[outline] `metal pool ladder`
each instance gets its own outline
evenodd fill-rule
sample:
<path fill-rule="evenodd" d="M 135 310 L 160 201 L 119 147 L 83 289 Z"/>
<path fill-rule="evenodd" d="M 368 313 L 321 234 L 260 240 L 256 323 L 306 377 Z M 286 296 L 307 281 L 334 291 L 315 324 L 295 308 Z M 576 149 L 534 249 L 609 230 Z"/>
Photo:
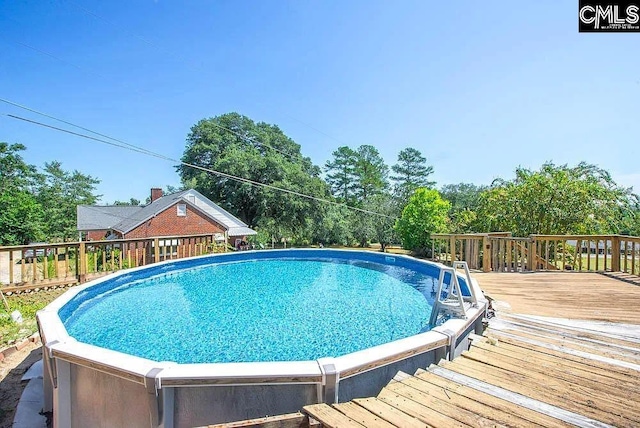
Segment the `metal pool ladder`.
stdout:
<path fill-rule="evenodd" d="M 463 261 L 454 261 L 452 267 L 447 267 L 443 266 L 440 271 L 436 296 L 429 323 L 433 327 L 435 325 L 441 313 L 466 318 L 465 301 L 477 307 L 477 297 L 475 293 L 467 263 Z M 458 278 L 456 274 L 456 268 L 463 267 L 464 269 L 470 296 L 463 296 Z M 451 278 L 446 294 L 443 299 L 442 292 L 444 285 L 444 278 L 448 272 Z"/>

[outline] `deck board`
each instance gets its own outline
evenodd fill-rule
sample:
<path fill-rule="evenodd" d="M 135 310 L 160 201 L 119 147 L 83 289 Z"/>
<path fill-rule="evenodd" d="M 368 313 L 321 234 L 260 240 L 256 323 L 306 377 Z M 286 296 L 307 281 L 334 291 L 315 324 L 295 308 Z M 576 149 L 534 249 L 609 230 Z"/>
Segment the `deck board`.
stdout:
<path fill-rule="evenodd" d="M 377 415 L 398 427 L 405 428 L 428 428 L 433 426 L 425 423 L 416 418 L 401 411 L 383 401 L 373 397 L 369 398 L 353 399 L 353 401 L 357 404 L 363 407 L 372 413 Z"/>
<path fill-rule="evenodd" d="M 636 382 L 640 380 L 640 371 L 624 367 L 616 366 L 590 358 L 573 355 L 569 353 L 525 342 L 512 337 L 506 336 L 494 330 L 490 330 L 484 334 L 490 337 L 499 339 L 500 346 L 513 350 L 515 352 L 526 353 L 536 358 L 538 353 L 549 357 L 556 357 L 569 361 L 576 362 L 606 371 L 608 371 L 611 377 L 619 378 L 625 380 L 631 379 Z"/>
<path fill-rule="evenodd" d="M 459 421 L 449 417 L 429 407 L 405 397 L 385 387 L 378 396 L 377 398 L 385 402 L 399 410 L 412 416 L 434 427 L 449 427 L 462 428 L 471 427 L 472 425 L 465 424 Z"/>
<path fill-rule="evenodd" d="M 533 378 L 550 378 L 561 383 L 568 383 L 570 389 L 573 384 L 581 389 L 586 387 L 598 391 L 605 391 L 614 396 L 624 397 L 626 394 L 635 392 L 636 385 L 632 383 L 626 383 L 563 364 L 559 361 L 551 362 L 540 360 L 533 360 L 519 359 L 490 350 L 478 348 L 471 352 L 463 353 L 463 357 L 491 366 L 502 368 L 508 372 L 521 374 Z"/>
<path fill-rule="evenodd" d="M 576 362 L 565 359 L 561 362 L 554 358 L 541 353 L 529 352 L 521 348 L 516 350 L 510 349 L 507 344 L 500 343 L 497 345 L 493 345 L 486 342 L 475 341 L 472 345 L 472 349 L 480 349 L 504 356 L 509 357 L 521 362 L 521 364 L 530 364 L 531 361 L 537 361 L 538 364 L 528 366 L 533 369 L 542 370 L 548 366 L 552 368 L 570 370 L 570 372 L 579 376 L 594 376 L 594 380 L 613 387 L 617 386 L 626 389 L 633 389 L 638 385 L 629 376 L 624 374 L 617 376 L 617 372 L 581 362 Z"/>
<path fill-rule="evenodd" d="M 403 382 L 397 382 L 386 386 L 391 391 L 425 406 L 463 424 L 476 427 L 504 427 L 504 425 L 497 423 L 498 422 L 487 417 L 470 411 L 450 401 L 439 398 L 429 393 L 415 388 Z"/>
<path fill-rule="evenodd" d="M 502 388 L 533 399 L 616 426 L 623 426 L 628 425 L 630 421 L 638 421 L 638 415 L 625 406 L 620 406 L 620 400 L 615 402 L 605 393 L 577 385 L 571 385 L 559 381 L 549 376 L 526 376 L 506 368 L 493 367 L 464 358 L 460 358 L 443 366 L 447 369 Z"/>
<path fill-rule="evenodd" d="M 332 407 L 344 414 L 346 416 L 368 428 L 394 428 L 394 425 L 372 413 L 355 403 L 351 402 L 347 402 L 345 403 L 333 404 Z"/>
<path fill-rule="evenodd" d="M 558 419 L 523 407 L 485 392 L 458 383 L 437 375 L 431 372 L 426 371 L 415 375 L 419 379 L 446 390 L 450 393 L 458 394 L 478 403 L 483 407 L 483 412 L 491 413 L 496 409 L 503 411 L 508 414 L 524 420 L 537 426 L 548 428 L 561 428 L 573 426 Z M 516 423 L 514 426 L 521 426 Z"/>
<path fill-rule="evenodd" d="M 605 321 L 640 325 L 640 312 L 637 308 L 640 297 L 640 286 L 635 285 L 596 273 L 538 272 L 534 273 L 473 273 L 482 290 L 496 300 L 508 303 L 509 307 L 502 310 L 515 313 L 586 320 Z"/>
<path fill-rule="evenodd" d="M 494 427 L 503 426 L 513 426 L 517 421 L 517 425 L 522 427 L 535 426 L 535 424 L 530 424 L 525 420 L 506 413 L 497 409 L 488 409 L 475 401 L 463 396 L 428 383 L 416 377 L 412 376 L 388 387 L 416 401 L 424 403 L 428 403 L 430 407 L 437 406 L 448 411 L 448 416 L 479 427 L 484 426 Z M 482 414 L 485 417 L 477 417 Z M 460 417 L 465 419 L 458 419 Z"/>
<path fill-rule="evenodd" d="M 303 407 L 304 412 L 321 422 L 324 427 L 329 428 L 360 428 L 365 426 L 345 415 L 337 410 L 326 404 L 316 404 Z"/>

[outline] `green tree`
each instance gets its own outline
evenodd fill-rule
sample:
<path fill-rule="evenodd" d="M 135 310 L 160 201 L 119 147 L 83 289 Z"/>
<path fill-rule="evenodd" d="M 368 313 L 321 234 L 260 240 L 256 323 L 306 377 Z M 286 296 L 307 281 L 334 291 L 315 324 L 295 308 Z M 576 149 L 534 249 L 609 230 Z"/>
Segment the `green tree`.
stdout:
<path fill-rule="evenodd" d="M 360 145 L 355 153 L 357 154 L 355 172 L 356 177 L 355 186 L 355 194 L 359 204 L 363 204 L 367 201 L 369 197 L 382 193 L 387 189 L 388 185 L 387 176 L 388 178 L 388 167 L 384 162 L 377 149 L 370 145 Z"/>
<path fill-rule="evenodd" d="M 356 167 L 358 156 L 354 150 L 346 146 L 342 146 L 332 153 L 333 161 L 327 161 L 325 165 L 326 179 L 331 187 L 333 195 L 342 202 L 351 203 L 354 201 L 356 181 Z"/>
<path fill-rule="evenodd" d="M 22 191 L 12 191 L 0 193 L 0 245 L 24 245 L 32 242 L 44 240 L 42 210 L 40 206 L 33 195 L 28 192 Z"/>
<path fill-rule="evenodd" d="M 477 213 L 480 203 L 481 194 L 488 188 L 485 186 L 479 186 L 469 183 L 460 183 L 458 184 L 450 184 L 442 186 L 441 191 L 442 196 L 451 203 L 451 208 L 449 213 L 449 217 L 451 222 L 451 231 L 455 233 L 464 233 L 477 232 L 479 228 L 478 224 Z"/>
<path fill-rule="evenodd" d="M 351 217 L 353 212 L 344 205 L 325 205 L 325 209 L 320 215 L 316 216 L 310 224 L 312 241 L 326 245 L 335 244 L 346 246 L 352 244 L 354 239 Z"/>
<path fill-rule="evenodd" d="M 0 142 L 0 245 L 19 245 L 43 239 L 43 219 L 41 208 L 32 192 L 34 185 L 38 178 L 36 167 L 28 164 L 24 161 L 19 152 L 26 150 L 25 145 Z"/>
<path fill-rule="evenodd" d="M 395 229 L 395 224 L 399 216 L 399 206 L 396 199 L 387 193 L 384 193 L 373 196 L 364 207 L 369 210 L 382 215 L 368 214 L 363 214 L 369 217 L 367 220 L 370 224 L 373 239 L 380 244 L 382 252 L 385 252 L 388 245 L 397 242 L 397 235 Z"/>
<path fill-rule="evenodd" d="M 433 173 L 433 167 L 428 165 L 425 158 L 418 149 L 411 148 L 407 148 L 399 151 L 397 163 L 391 167 L 394 174 L 390 177 L 394 184 L 394 193 L 404 204 L 417 188 L 423 187 L 430 188 L 435 185 L 435 181 L 429 181 L 428 177 Z"/>
<path fill-rule="evenodd" d="M 26 150 L 25 146 L 21 144 L 9 144 L 5 142 L 0 142 L 0 194 L 4 194 L 8 192 L 17 191 L 31 191 L 36 181 L 38 176 L 36 167 L 25 163 L 19 152 Z"/>
<path fill-rule="evenodd" d="M 44 230 L 47 239 L 52 241 L 73 239 L 77 236 L 76 213 L 76 205 L 94 205 L 100 197 L 95 194 L 96 185 L 100 182 L 97 178 L 83 174 L 76 170 L 70 172 L 63 170 L 60 162 L 54 161 L 45 164 L 44 170 L 37 191 L 37 198 L 42 208 L 45 221 Z"/>
<path fill-rule="evenodd" d="M 631 190 L 620 187 L 612 179 L 607 171 L 583 162 L 574 167 L 559 166 L 547 161 L 538 172 L 523 168 L 517 168 L 514 180 L 507 181 L 500 179 L 496 180 L 488 190 L 482 193 L 478 213 L 478 219 L 485 231 L 510 231 L 519 236 L 527 236 L 531 234 L 598 234 L 617 233 L 624 229 L 625 212 L 628 212 L 632 195 Z"/>
<path fill-rule="evenodd" d="M 235 112 L 202 120 L 192 127 L 182 159 L 183 162 L 296 192 L 324 198 L 329 197 L 329 188 L 319 176 L 321 170 L 300 153 L 300 146 L 287 136 L 276 126 L 261 122 L 257 123 Z M 184 165 L 177 166 L 182 183 L 186 183 L 239 217 L 249 225 L 271 228 L 275 234 L 301 234 L 307 227 L 307 218 L 319 209 L 319 202 L 273 189 L 259 187 L 224 176 Z"/>
<path fill-rule="evenodd" d="M 430 236 L 431 233 L 442 233 L 447 231 L 447 215 L 450 208 L 450 203 L 442 198 L 436 189 L 418 188 L 410 198 L 408 203 L 404 208 L 401 216 L 396 223 L 396 230 L 402 242 L 404 248 L 408 249 L 418 254 L 425 254 L 430 247 L 431 243 Z"/>
<path fill-rule="evenodd" d="M 629 198 L 629 202 L 628 207 L 624 210 L 623 219 L 623 225 L 620 233 L 625 235 L 640 236 L 640 197 L 636 194 L 631 194 Z"/>
<path fill-rule="evenodd" d="M 130 198 L 130 200 L 128 201 L 120 201 L 118 200 L 114 201 L 113 205 L 116 206 L 137 206 L 141 205 L 141 201 L 135 198 Z"/>

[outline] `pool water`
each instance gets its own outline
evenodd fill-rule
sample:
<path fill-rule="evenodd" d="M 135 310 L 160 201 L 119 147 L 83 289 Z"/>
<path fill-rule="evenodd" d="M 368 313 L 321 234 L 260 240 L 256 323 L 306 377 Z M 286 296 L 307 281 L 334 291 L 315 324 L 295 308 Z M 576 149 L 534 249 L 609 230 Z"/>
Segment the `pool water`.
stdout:
<path fill-rule="evenodd" d="M 288 258 L 224 262 L 155 274 L 149 278 L 121 281 L 74 304 L 72 310 L 61 310 L 60 315 L 69 334 L 79 341 L 154 360 L 194 363 L 312 360 L 322 357 L 335 357 L 420 333 L 428 328 L 432 299 L 433 277 L 407 268 L 366 261 L 352 261 L 331 258 L 299 259 Z"/>

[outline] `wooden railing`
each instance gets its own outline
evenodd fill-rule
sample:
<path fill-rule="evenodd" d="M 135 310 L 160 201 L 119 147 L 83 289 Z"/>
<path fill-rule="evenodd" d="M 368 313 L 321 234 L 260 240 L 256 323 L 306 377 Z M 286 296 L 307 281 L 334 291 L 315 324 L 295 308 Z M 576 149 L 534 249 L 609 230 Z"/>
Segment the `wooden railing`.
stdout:
<path fill-rule="evenodd" d="M 6 292 L 18 291 L 80 283 L 118 270 L 150 264 L 159 261 L 181 258 L 217 252 L 226 251 L 224 243 L 216 244 L 215 235 L 197 235 L 75 242 L 0 247 L 0 289 Z"/>
<path fill-rule="evenodd" d="M 514 237 L 508 232 L 482 234 L 432 234 L 432 259 L 449 264 L 457 260 L 466 261 L 470 268 L 490 272 L 557 271 L 599 271 L 622 272 L 634 275 L 640 275 L 640 237 L 617 235 L 531 235 L 527 237 Z"/>

